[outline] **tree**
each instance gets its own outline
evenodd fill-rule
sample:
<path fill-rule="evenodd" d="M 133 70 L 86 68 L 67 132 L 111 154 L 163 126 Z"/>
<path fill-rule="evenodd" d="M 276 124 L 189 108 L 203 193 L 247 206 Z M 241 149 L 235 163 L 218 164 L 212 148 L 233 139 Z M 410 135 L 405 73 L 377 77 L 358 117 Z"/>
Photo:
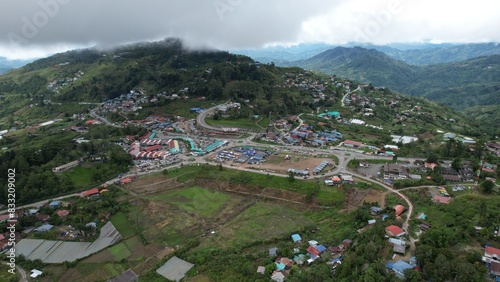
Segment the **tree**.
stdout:
<path fill-rule="evenodd" d="M 426 161 L 430 163 L 437 163 L 438 159 L 436 155 L 432 154 L 428 156 Z"/>
<path fill-rule="evenodd" d="M 288 178 L 289 182 L 293 182 L 295 181 L 295 177 L 293 173 L 294 172 L 289 172 L 288 174 Z"/>
<path fill-rule="evenodd" d="M 495 185 L 492 181 L 486 180 L 481 183 L 481 191 L 486 194 L 491 194 Z"/>
<path fill-rule="evenodd" d="M 461 167 L 461 159 L 457 158 L 455 158 L 452 163 L 451 165 L 455 170 L 459 170 Z"/>

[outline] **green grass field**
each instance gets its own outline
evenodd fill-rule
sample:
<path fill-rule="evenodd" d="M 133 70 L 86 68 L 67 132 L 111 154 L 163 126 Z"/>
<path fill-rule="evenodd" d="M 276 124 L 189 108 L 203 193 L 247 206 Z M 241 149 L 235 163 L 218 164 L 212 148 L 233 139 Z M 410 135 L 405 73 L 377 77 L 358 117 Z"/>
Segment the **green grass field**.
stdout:
<path fill-rule="evenodd" d="M 116 214 L 111 216 L 110 220 L 116 228 L 119 231 L 123 238 L 125 238 L 134 234 L 135 234 L 135 232 L 131 227 L 129 224 L 127 216 L 123 213 L 120 212 Z"/>
<path fill-rule="evenodd" d="M 213 238 L 213 245 L 232 246 L 237 243 L 248 243 L 257 240 L 265 240 L 286 235 L 295 232 L 305 226 L 312 224 L 312 221 L 301 212 L 270 202 L 269 203 L 259 202 L 249 208 L 226 224 L 226 225 L 219 229 L 217 233 Z"/>
<path fill-rule="evenodd" d="M 181 190 L 170 193 L 159 195 L 150 196 L 147 198 L 163 200 L 178 207 L 187 211 L 194 212 L 199 215 L 205 217 L 210 217 L 224 204 L 229 200 L 230 196 L 224 193 L 218 192 L 212 192 L 209 190 L 199 187 L 193 187 Z"/>
<path fill-rule="evenodd" d="M 115 260 L 115 261 L 119 261 L 132 255 L 132 253 L 124 242 L 121 242 L 109 248 L 109 249 Z"/>
<path fill-rule="evenodd" d="M 17 277 L 20 277 L 16 274 L 12 274 L 7 271 L 10 269 L 10 268 L 2 263 L 1 265 L 0 263 L 0 282 L 5 282 L 18 281 Z"/>
<path fill-rule="evenodd" d="M 69 171 L 62 173 L 65 175 L 69 177 L 69 178 L 73 183 L 76 187 L 86 188 L 91 186 L 95 183 L 91 180 L 92 174 L 91 169 L 82 167 L 79 166 Z"/>

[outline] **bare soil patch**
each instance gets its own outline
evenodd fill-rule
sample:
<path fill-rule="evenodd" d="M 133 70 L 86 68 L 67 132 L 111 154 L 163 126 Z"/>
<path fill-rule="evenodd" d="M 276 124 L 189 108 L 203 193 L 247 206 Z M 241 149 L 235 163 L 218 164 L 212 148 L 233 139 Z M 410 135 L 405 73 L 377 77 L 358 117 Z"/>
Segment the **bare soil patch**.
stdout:
<path fill-rule="evenodd" d="M 345 190 L 345 205 L 347 210 L 355 209 L 363 203 L 362 200 L 368 193 L 370 189 L 363 189 L 363 190 L 356 188 L 349 188 Z"/>
<path fill-rule="evenodd" d="M 362 204 L 363 202 L 372 203 L 377 202 L 379 206 L 383 208 L 385 205 L 385 197 L 387 192 L 383 192 L 378 190 L 373 189 L 369 189 L 368 193 L 365 195 L 361 202 Z"/>
<path fill-rule="evenodd" d="M 69 269 L 60 279 L 60 281 L 78 281 L 78 280 L 83 278 L 83 277 L 74 267 L 73 269 Z"/>

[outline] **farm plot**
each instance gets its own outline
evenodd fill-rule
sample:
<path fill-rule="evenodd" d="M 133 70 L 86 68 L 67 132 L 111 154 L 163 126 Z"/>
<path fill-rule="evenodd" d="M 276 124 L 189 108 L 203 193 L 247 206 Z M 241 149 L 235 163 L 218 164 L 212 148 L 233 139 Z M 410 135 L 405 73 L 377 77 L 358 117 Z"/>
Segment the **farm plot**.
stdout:
<path fill-rule="evenodd" d="M 300 212 L 274 203 L 259 202 L 249 208 L 237 216 L 222 227 L 217 230 L 216 234 L 206 239 L 202 245 L 209 246 L 226 247 L 233 246 L 237 243 L 247 243 L 259 240 L 263 240 L 287 235 L 313 223 L 310 219 Z"/>
<path fill-rule="evenodd" d="M 190 238 L 199 236 L 220 225 L 242 211 L 240 210 L 247 206 L 248 199 L 241 196 L 228 194 L 221 192 L 212 192 L 211 190 L 199 187 L 192 187 L 164 194 L 156 195 L 147 197 L 150 201 L 137 212 L 140 216 L 131 215 L 133 223 L 138 225 L 138 229 L 144 230 L 143 234 L 149 242 L 157 242 L 171 246 L 181 244 Z"/>
<path fill-rule="evenodd" d="M 206 217 L 210 217 L 217 211 L 229 200 L 230 196 L 224 193 L 218 192 L 213 192 L 200 187 L 192 187 L 190 188 L 184 189 L 161 195 L 149 196 L 146 198 L 161 200 L 174 205 L 189 212 L 193 212 L 200 216 Z"/>
<path fill-rule="evenodd" d="M 116 214 L 112 216 L 111 216 L 110 220 L 118 231 L 119 231 L 122 236 L 122 238 L 126 238 L 131 235 L 135 234 L 135 232 L 130 225 L 129 222 L 127 215 L 121 212 L 120 212 Z"/>

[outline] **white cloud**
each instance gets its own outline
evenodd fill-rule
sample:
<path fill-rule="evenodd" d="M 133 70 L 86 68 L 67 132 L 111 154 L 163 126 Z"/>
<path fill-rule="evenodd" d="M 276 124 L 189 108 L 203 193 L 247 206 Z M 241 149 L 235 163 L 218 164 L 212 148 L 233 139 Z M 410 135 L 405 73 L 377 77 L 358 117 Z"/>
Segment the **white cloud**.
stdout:
<path fill-rule="evenodd" d="M 500 42 L 500 17 L 496 14 L 500 9 L 500 2 L 489 0 L 479 0 L 472 2 L 441 0 L 310 0 L 306 2 L 297 0 L 162 0 L 129 1 L 125 0 L 38 0 L 34 1 L 2 1 L 0 12 L 2 23 L 0 27 L 0 56 L 19 58 L 44 55 L 70 48 L 95 45 L 113 46 L 125 43 L 159 39 L 167 37 L 179 37 L 196 46 L 209 46 L 223 49 L 254 48 L 276 43 L 323 42 L 336 44 L 356 41 L 366 41 L 378 44 L 401 42 L 435 41 L 440 42 L 478 42 L 491 41 Z M 12 44 L 14 40 L 21 44 Z"/>

